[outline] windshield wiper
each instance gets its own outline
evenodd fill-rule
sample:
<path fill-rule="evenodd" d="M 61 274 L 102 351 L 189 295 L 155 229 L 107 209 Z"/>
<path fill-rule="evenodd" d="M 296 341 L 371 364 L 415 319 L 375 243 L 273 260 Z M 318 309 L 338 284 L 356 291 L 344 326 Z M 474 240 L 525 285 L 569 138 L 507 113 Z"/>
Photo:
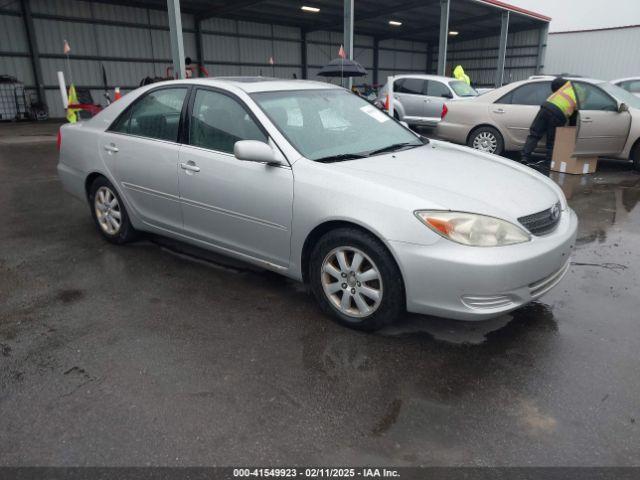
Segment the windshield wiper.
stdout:
<path fill-rule="evenodd" d="M 343 153 L 345 154 L 340 154 L 323 157 L 315 160 L 317 162 L 326 163 L 337 162 L 346 160 L 366 158 L 368 155 L 353 153 Z"/>
<path fill-rule="evenodd" d="M 415 147 L 421 146 L 424 144 L 416 144 L 409 142 L 400 142 L 402 143 L 397 143 L 389 145 L 385 147 L 368 152 L 368 156 L 370 156 L 382 153 L 396 151 L 402 148 L 410 146 Z"/>

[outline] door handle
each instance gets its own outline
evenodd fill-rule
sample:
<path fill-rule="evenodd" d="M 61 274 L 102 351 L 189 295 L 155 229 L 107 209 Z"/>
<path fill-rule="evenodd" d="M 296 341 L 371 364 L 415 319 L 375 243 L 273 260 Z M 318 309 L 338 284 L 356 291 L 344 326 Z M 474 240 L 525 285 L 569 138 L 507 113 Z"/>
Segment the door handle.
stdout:
<path fill-rule="evenodd" d="M 108 145 L 104 145 L 104 150 L 105 150 L 111 153 L 116 153 L 120 150 L 115 146 L 116 145 L 112 143 Z"/>
<path fill-rule="evenodd" d="M 504 109 L 500 108 L 499 109 L 493 110 L 493 113 L 499 114 L 503 114 L 505 113 Z"/>
<path fill-rule="evenodd" d="M 581 119 L 581 123 L 591 123 L 594 121 L 591 118 L 587 117 L 588 118 Z"/>
<path fill-rule="evenodd" d="M 190 161 L 186 163 L 181 163 L 180 166 L 183 170 L 185 170 L 189 172 L 200 172 L 200 167 L 196 166 L 194 162 Z"/>

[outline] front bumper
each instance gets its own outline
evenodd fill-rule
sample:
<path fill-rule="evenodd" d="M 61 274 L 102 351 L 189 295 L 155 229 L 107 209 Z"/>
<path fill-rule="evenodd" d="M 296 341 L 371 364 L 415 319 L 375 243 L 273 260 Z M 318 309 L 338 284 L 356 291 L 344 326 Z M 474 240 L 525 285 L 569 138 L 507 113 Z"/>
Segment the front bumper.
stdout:
<path fill-rule="evenodd" d="M 398 260 L 404 277 L 408 311 L 462 320 L 480 320 L 495 317 L 520 307 L 540 297 L 557 285 L 568 270 L 570 257 L 574 246 L 577 229 L 577 216 L 568 207 L 555 230 L 547 235 L 536 237 L 526 243 L 502 247 L 468 247 L 443 239 L 430 246 L 394 241 L 390 242 L 394 254 Z"/>

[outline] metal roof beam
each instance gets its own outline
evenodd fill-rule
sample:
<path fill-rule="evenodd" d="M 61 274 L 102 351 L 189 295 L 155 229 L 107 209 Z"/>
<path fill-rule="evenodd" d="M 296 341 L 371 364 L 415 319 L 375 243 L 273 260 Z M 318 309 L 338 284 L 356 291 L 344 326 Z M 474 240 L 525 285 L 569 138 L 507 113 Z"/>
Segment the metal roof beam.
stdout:
<path fill-rule="evenodd" d="M 366 13 L 355 14 L 355 22 L 373 19 L 389 15 L 398 13 L 420 7 L 428 6 L 428 5 L 436 3 L 437 0 L 411 0 L 386 8 L 378 8 Z M 323 30 L 331 27 L 335 25 L 335 20 L 339 20 L 339 16 L 333 21 L 327 22 L 315 25 L 313 31 Z"/>
<path fill-rule="evenodd" d="M 265 0 L 237 0 L 233 2 L 229 2 L 225 5 L 223 5 L 206 10 L 198 14 L 197 17 L 198 20 L 203 20 L 220 15 L 226 14 L 233 13 L 237 11 L 251 6 L 260 3 Z"/>

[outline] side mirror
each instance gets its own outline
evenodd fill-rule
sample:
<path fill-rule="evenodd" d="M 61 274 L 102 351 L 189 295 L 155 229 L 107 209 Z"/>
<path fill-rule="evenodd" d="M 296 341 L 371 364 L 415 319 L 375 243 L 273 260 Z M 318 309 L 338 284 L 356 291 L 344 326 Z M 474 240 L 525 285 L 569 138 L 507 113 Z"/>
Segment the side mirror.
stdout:
<path fill-rule="evenodd" d="M 453 99 L 453 94 L 449 93 L 443 93 L 441 96 L 442 98 Z"/>
<path fill-rule="evenodd" d="M 237 159 L 244 161 L 248 161 L 260 163 L 275 164 L 281 164 L 282 162 L 276 156 L 272 148 L 266 143 L 254 140 L 242 140 L 235 143 L 234 148 L 234 154 Z"/>
<path fill-rule="evenodd" d="M 629 110 L 629 108 L 627 104 L 623 103 L 622 102 L 619 106 L 618 111 L 619 113 L 628 112 Z"/>

